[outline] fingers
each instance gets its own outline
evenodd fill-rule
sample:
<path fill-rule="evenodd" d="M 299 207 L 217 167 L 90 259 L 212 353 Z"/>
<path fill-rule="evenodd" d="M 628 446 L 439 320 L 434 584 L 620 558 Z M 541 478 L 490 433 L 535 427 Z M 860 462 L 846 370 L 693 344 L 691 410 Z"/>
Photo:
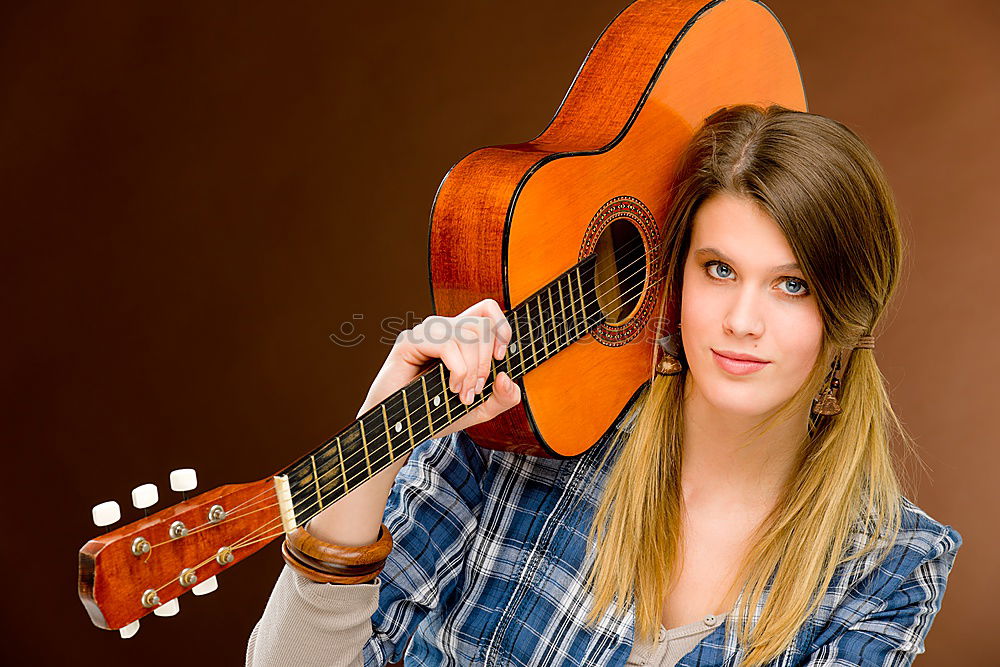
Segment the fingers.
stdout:
<path fill-rule="evenodd" d="M 493 345 L 492 354 L 495 359 L 502 360 L 506 349 L 510 342 L 513 334 L 512 329 L 498 302 L 493 299 L 485 299 L 471 306 L 459 316 L 483 317 L 490 321 L 490 328 Z"/>
<path fill-rule="evenodd" d="M 499 304 L 493 299 L 484 299 L 463 312 L 460 318 L 473 318 L 481 328 L 482 336 L 479 341 L 480 346 L 475 386 L 475 393 L 481 393 L 485 384 L 488 381 L 493 358 L 498 361 L 503 359 L 513 334 L 511 327 Z"/>
<path fill-rule="evenodd" d="M 504 372 L 499 372 L 494 384 L 492 395 L 476 410 L 481 410 L 483 414 L 482 422 L 490 419 L 518 404 L 521 399 L 520 387 Z"/>
<path fill-rule="evenodd" d="M 512 330 L 499 304 L 494 299 L 483 299 L 455 317 L 430 316 L 405 334 L 412 334 L 401 341 L 397 356 L 418 369 L 433 358 L 440 358 L 450 372 L 449 389 L 458 394 L 461 402 L 469 406 L 474 402 L 476 394 L 482 393 L 490 377 L 493 359 L 502 360 L 512 337 Z"/>
<path fill-rule="evenodd" d="M 458 323 L 458 329 L 456 335 L 456 340 L 462 353 L 465 364 L 465 370 L 459 395 L 462 402 L 468 405 L 473 402 L 482 365 L 481 358 L 483 331 L 489 324 L 482 318 L 476 318 L 464 317 Z"/>
<path fill-rule="evenodd" d="M 430 316 L 411 330 L 402 333 L 399 341 L 393 351 L 398 353 L 404 361 L 416 367 L 421 367 L 429 360 L 440 358 L 450 372 L 448 381 L 449 389 L 459 394 L 469 370 L 469 363 L 460 344 L 453 334 L 450 319 L 438 316 Z"/>
<path fill-rule="evenodd" d="M 517 405 L 521 400 L 521 393 L 520 388 L 505 372 L 499 372 L 496 377 L 491 395 L 480 405 L 473 409 L 466 415 L 455 422 L 449 431 L 461 430 L 482 422 L 488 421 L 503 412 Z"/>
<path fill-rule="evenodd" d="M 455 318 L 462 336 L 460 342 L 463 348 L 463 355 L 467 364 L 467 376 L 459 397 L 464 404 L 471 404 L 476 394 L 481 393 L 489 379 L 493 359 L 502 360 L 512 336 L 512 330 L 499 304 L 493 299 L 485 299 L 471 306 Z"/>

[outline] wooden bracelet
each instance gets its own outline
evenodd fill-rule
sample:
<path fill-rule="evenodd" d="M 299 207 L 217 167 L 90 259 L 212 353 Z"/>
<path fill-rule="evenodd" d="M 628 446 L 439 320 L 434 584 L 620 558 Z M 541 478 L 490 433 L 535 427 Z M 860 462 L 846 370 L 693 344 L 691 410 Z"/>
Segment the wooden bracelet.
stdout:
<path fill-rule="evenodd" d="M 352 547 L 332 544 L 318 539 L 300 526 L 288 533 L 282 546 L 282 556 L 287 563 L 302 575 L 315 582 L 337 584 L 370 583 L 380 574 L 392 549 L 392 540 L 390 532 L 383 523 L 380 528 L 379 537 L 374 544 Z"/>

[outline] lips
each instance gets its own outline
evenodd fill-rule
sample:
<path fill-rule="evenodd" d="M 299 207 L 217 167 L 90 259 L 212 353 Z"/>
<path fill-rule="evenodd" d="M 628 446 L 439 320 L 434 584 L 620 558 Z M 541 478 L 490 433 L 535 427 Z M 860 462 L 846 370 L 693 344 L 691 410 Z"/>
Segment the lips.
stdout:
<path fill-rule="evenodd" d="M 736 359 L 720 354 L 713 349 L 712 352 L 714 361 L 725 371 L 734 375 L 747 375 L 758 371 L 762 369 L 770 363 L 766 361 L 755 361 L 748 359 Z M 749 355 L 739 355 L 746 357 L 756 358 Z"/>
<path fill-rule="evenodd" d="M 746 353 L 733 352 L 726 350 L 712 350 L 722 356 L 737 360 L 742 360 L 766 363 L 769 361 Z"/>

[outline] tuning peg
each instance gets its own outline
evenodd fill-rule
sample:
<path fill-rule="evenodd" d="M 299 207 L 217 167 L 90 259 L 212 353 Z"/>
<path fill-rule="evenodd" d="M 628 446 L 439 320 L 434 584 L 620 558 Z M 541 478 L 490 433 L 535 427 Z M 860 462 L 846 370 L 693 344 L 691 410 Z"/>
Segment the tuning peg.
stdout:
<path fill-rule="evenodd" d="M 184 492 L 192 490 L 197 487 L 197 478 L 196 471 L 191 468 L 173 470 L 170 474 L 170 486 L 173 491 L 178 492 Z"/>
<path fill-rule="evenodd" d="M 218 589 L 217 576 L 213 576 L 196 585 L 191 589 L 194 594 L 199 596 L 206 595 Z"/>
<path fill-rule="evenodd" d="M 175 598 L 165 603 L 154 608 L 153 613 L 158 616 L 167 617 L 176 615 L 179 611 L 179 600 Z"/>
<path fill-rule="evenodd" d="M 139 620 L 136 620 L 131 623 L 119 629 L 120 636 L 124 639 L 128 639 L 134 636 L 138 632 L 139 628 Z"/>
<path fill-rule="evenodd" d="M 107 501 L 97 505 L 92 508 L 92 517 L 95 524 L 100 527 L 108 526 L 118 521 L 121 517 L 120 507 L 116 501 Z"/>
<path fill-rule="evenodd" d="M 136 508 L 143 509 L 147 508 L 155 504 L 158 500 L 158 492 L 155 484 L 147 483 L 133 489 L 131 495 L 133 504 Z"/>

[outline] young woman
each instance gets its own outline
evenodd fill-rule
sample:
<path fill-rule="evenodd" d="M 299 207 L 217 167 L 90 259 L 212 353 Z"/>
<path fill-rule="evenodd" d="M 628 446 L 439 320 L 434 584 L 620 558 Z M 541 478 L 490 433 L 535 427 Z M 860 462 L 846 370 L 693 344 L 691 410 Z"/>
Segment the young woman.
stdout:
<path fill-rule="evenodd" d="M 368 583 L 329 586 L 285 567 L 248 645 L 248 665 L 381 665 L 406 658 L 406 665 L 905 665 L 925 649 L 923 641 L 940 606 L 961 537 L 903 497 L 889 446 L 896 435 L 907 445 L 875 360 L 872 335 L 898 284 L 903 247 L 892 196 L 875 158 L 861 140 L 843 125 L 820 116 L 773 107 L 738 106 L 716 112 L 696 133 L 682 161 L 665 234 L 665 302 L 679 303 L 678 351 L 670 374 L 657 373 L 622 424 L 579 458 L 553 461 L 477 448 L 462 430 L 518 403 L 520 389 L 501 374 L 491 397 L 447 432 L 418 446 L 409 456 L 313 519 L 307 529 L 318 539 L 334 545 L 370 545 L 388 529 L 394 543 L 379 577 Z M 396 342 L 358 415 L 413 379 L 429 360 L 442 358 L 465 404 L 482 388 L 492 358 L 502 359 L 511 331 L 496 303 L 487 299 L 454 318 L 430 317 Z M 471 324 L 487 323 L 493 335 L 475 335 Z"/>

